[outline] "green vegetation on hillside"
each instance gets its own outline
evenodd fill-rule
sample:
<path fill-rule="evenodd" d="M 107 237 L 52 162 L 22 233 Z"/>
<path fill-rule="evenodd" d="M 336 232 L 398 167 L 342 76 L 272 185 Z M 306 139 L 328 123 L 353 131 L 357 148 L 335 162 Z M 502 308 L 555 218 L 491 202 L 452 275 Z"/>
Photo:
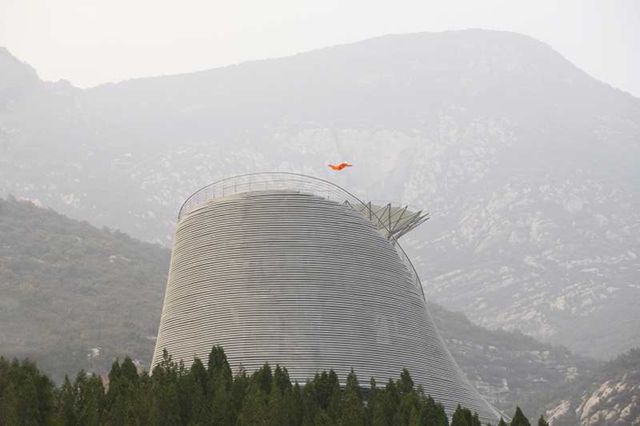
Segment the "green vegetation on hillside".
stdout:
<path fill-rule="evenodd" d="M 30 203 L 0 200 L 0 352 L 13 357 L 27 357 L 37 361 L 59 381 L 66 372 L 74 372 L 81 368 L 94 371 L 106 371 L 114 357 L 130 354 L 136 359 L 146 360 L 150 359 L 157 330 L 157 322 L 169 261 L 169 252 L 163 248 L 135 240 L 122 233 L 105 229 L 100 230 L 86 223 L 69 219 L 52 211 L 39 208 Z"/>
<path fill-rule="evenodd" d="M 251 374 L 243 370 L 233 376 L 222 347 L 212 348 L 207 364 L 196 358 L 190 369 L 175 361 L 165 352 L 163 361 L 153 369 L 153 374 L 140 373 L 130 358 L 114 362 L 107 380 L 80 372 L 73 382 L 66 378 L 59 388 L 31 362 L 7 361 L 0 357 L 0 425 L 168 425 L 346 425 L 350 426 L 381 425 L 415 425 L 448 426 L 449 422 L 443 406 L 415 386 L 408 371 L 403 369 L 399 379 L 379 386 L 373 378 L 367 388 L 361 386 L 353 369 L 342 385 L 334 371 L 318 373 L 304 385 L 291 382 L 286 368 L 278 365 L 273 368 L 268 364 Z M 450 426 L 481 426 L 478 415 L 458 405 L 451 419 Z M 511 426 L 528 426 L 529 422 L 518 407 Z"/>

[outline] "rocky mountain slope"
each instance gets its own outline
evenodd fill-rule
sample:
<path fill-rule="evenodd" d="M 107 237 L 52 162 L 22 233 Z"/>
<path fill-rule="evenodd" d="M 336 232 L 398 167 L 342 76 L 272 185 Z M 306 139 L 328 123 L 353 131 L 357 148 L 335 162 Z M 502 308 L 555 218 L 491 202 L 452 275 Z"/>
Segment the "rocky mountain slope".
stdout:
<path fill-rule="evenodd" d="M 431 303 L 430 310 L 442 335 L 454 357 L 475 387 L 495 406 L 507 414 L 515 412 L 516 406 L 520 406 L 529 417 L 536 417 L 543 412 L 544 407 L 558 400 L 561 393 L 556 390 L 568 388 L 578 389 L 572 385 L 581 379 L 583 384 L 600 366 L 593 359 L 577 356 L 565 348 L 542 343 L 533 338 L 519 333 L 500 330 L 489 330 L 471 323 L 463 314 L 449 311 L 438 305 Z M 551 393 L 555 399 L 548 397 Z"/>
<path fill-rule="evenodd" d="M 546 414 L 553 426 L 572 425 L 598 426 L 603 425 L 635 425 L 640 424 L 640 349 L 633 349 L 592 372 L 569 384 L 562 386 L 552 393 L 554 400 Z"/>
<path fill-rule="evenodd" d="M 138 241 L 118 232 L 96 228 L 24 202 L 0 199 L 0 349 L 0 355 L 33 358 L 58 381 L 66 374 L 74 374 L 82 368 L 102 373 L 108 370 L 114 358 L 130 355 L 142 366 L 148 366 L 154 346 L 169 258 L 168 249 Z M 565 349 L 541 343 L 532 338 L 516 333 L 487 330 L 472 324 L 461 314 L 448 311 L 438 305 L 430 304 L 431 311 L 452 353 L 470 379 L 486 397 L 510 414 L 518 403 L 531 413 L 540 413 L 543 406 L 537 395 L 575 381 L 587 375 L 597 367 L 597 362 L 576 356 Z"/>
<path fill-rule="evenodd" d="M 547 46 L 526 36 L 501 32 L 474 30 L 389 36 L 282 58 L 253 62 L 191 74 L 134 80 L 85 90 L 38 80 L 33 70 L 3 51 L 0 57 L 0 192 L 35 200 L 71 216 L 114 227 L 148 241 L 170 244 L 176 213 L 183 199 L 200 186 L 233 174 L 268 170 L 295 171 L 332 179 L 365 199 L 402 201 L 431 210 L 433 219 L 405 238 L 404 246 L 415 261 L 431 300 L 467 314 L 475 322 L 491 328 L 515 329 L 549 342 L 565 344 L 577 352 L 607 358 L 639 344 L 640 298 L 640 101 L 589 77 Z M 357 165 L 343 174 L 328 174 L 327 161 L 350 160 Z"/>

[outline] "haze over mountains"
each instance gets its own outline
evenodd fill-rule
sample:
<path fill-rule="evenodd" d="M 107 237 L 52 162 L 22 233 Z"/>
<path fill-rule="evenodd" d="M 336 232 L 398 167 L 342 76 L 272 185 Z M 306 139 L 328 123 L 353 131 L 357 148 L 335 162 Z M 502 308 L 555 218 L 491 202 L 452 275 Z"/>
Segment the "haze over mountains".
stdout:
<path fill-rule="evenodd" d="M 170 244 L 179 204 L 195 189 L 226 176 L 257 171 L 293 171 L 328 178 L 367 200 L 399 200 L 431 211 L 433 219 L 406 237 L 404 244 L 421 275 L 428 297 L 453 310 L 464 310 L 473 321 L 485 326 L 517 329 L 550 342 L 565 344 L 580 353 L 607 358 L 640 344 L 640 212 L 640 100 L 589 77 L 543 43 L 514 33 L 473 30 L 388 36 L 283 58 L 252 62 L 198 73 L 136 80 L 81 91 L 65 83 L 43 83 L 29 66 L 21 63 L 5 51 L 0 52 L 0 194 L 27 198 L 97 225 L 110 225 L 145 240 Z M 349 160 L 356 165 L 345 173 L 328 174 L 327 162 Z"/>

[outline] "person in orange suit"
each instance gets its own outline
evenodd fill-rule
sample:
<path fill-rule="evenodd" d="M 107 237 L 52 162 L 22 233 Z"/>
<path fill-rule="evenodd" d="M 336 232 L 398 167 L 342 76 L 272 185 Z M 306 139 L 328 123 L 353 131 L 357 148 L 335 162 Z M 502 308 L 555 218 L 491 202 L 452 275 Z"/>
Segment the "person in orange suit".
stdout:
<path fill-rule="evenodd" d="M 328 167 L 335 171 L 339 171 L 342 170 L 347 167 L 352 167 L 352 164 L 351 164 L 347 162 L 342 162 L 338 164 L 329 164 Z"/>

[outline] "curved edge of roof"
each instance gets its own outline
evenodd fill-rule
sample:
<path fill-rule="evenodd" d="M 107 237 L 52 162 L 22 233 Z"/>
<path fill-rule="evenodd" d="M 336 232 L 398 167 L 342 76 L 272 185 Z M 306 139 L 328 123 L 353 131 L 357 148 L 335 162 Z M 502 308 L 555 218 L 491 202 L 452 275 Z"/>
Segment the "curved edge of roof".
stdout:
<path fill-rule="evenodd" d="M 216 198 L 255 191 L 279 189 L 303 190 L 308 193 L 326 198 L 326 190 L 338 191 L 345 195 L 347 200 L 351 199 L 365 205 L 363 201 L 353 194 L 336 184 L 324 179 L 312 176 L 291 172 L 256 172 L 237 175 L 225 178 L 206 185 L 192 193 L 182 204 L 178 213 L 178 221 L 184 215 L 199 205 Z M 285 185 L 268 187 L 269 183 L 274 184 L 282 183 L 291 185 L 287 187 Z M 309 185 L 298 187 L 294 185 L 300 183 Z"/>
<path fill-rule="evenodd" d="M 202 205 L 217 198 L 252 192 L 270 190 L 292 190 L 317 196 L 343 204 L 347 204 L 362 215 L 365 210 L 369 216 L 369 221 L 373 217 L 372 223 L 380 231 L 384 231 L 401 258 L 407 265 L 424 300 L 427 301 L 418 273 L 404 250 L 400 245 L 392 229 L 387 229 L 384 223 L 372 209 L 370 203 L 366 203 L 350 192 L 336 184 L 325 179 L 292 172 L 257 172 L 238 175 L 216 181 L 197 190 L 188 197 L 181 206 L 178 215 L 178 222 L 185 215 Z M 357 205 L 358 209 L 353 208 Z"/>

